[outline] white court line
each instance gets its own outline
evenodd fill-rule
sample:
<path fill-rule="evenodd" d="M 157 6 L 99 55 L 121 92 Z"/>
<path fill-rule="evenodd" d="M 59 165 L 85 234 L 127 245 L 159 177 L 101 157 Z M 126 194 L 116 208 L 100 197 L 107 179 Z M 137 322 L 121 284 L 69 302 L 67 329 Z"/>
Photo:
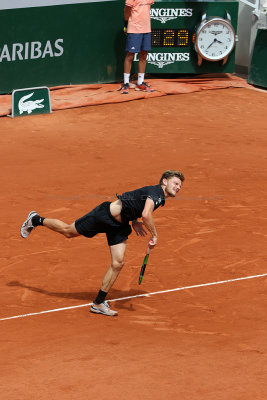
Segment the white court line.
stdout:
<path fill-rule="evenodd" d="M 238 278 L 208 283 L 189 286 L 160 291 L 155 292 L 147 293 L 131 296 L 108 300 L 108 302 L 120 301 L 130 299 L 141 297 L 148 297 L 152 295 L 167 293 L 184 290 L 189 289 L 209 286 L 222 284 L 251 279 L 263 277 L 267 276 L 267 273 L 264 274 L 256 275 Z M 13 317 L 0 318 L 0 321 L 4 321 L 7 320 L 20 318 L 49 313 L 68 310 L 73 309 L 89 306 L 93 304 L 91 303 L 84 304 L 75 306 L 66 307 L 55 309 L 37 312 L 20 315 L 12 316 Z"/>

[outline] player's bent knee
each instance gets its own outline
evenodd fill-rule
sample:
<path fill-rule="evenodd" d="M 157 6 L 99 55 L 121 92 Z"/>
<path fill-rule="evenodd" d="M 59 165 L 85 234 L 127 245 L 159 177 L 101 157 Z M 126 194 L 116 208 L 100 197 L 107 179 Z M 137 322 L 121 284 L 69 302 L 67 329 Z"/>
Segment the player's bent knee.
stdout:
<path fill-rule="evenodd" d="M 64 226 L 63 232 L 62 232 L 65 237 L 67 238 L 71 238 L 75 237 L 79 235 L 75 228 L 73 228 L 73 225 L 69 225 L 65 227 Z"/>
<path fill-rule="evenodd" d="M 114 270 L 119 271 L 123 268 L 124 264 L 124 260 L 117 260 L 112 262 L 112 267 Z"/>
<path fill-rule="evenodd" d="M 65 232 L 63 233 L 66 238 L 72 238 L 75 236 L 71 233 Z"/>

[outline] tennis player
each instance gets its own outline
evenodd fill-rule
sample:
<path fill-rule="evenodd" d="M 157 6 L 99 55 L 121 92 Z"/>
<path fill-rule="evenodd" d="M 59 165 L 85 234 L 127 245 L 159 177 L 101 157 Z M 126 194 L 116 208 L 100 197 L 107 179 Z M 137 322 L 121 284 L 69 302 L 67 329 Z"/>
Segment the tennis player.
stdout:
<path fill-rule="evenodd" d="M 131 227 L 129 223 L 131 221 L 134 230 L 138 236 L 145 236 L 147 233 L 144 227 L 145 225 L 151 236 L 148 243 L 149 248 L 152 249 L 156 246 L 158 237 L 152 214 L 159 206 L 164 206 L 166 198 L 175 197 L 178 192 L 181 188 L 184 177 L 180 171 L 167 170 L 162 175 L 158 185 L 144 187 L 118 195 L 116 200 L 112 202 L 105 202 L 99 205 L 90 212 L 77 220 L 70 225 L 59 220 L 41 217 L 37 212 L 31 211 L 21 228 L 21 237 L 27 238 L 31 231 L 38 226 L 43 226 L 51 230 L 59 233 L 63 235 L 67 238 L 73 238 L 81 235 L 89 238 L 93 237 L 99 233 L 106 233 L 106 235 L 111 255 L 111 265 L 104 276 L 102 285 L 91 307 L 91 312 L 111 316 L 119 314 L 115 311 L 111 310 L 107 301 L 105 301 L 107 294 L 117 278 L 124 265 L 124 258 L 127 240 L 132 231 Z M 142 217 L 142 221 L 137 220 Z"/>
<path fill-rule="evenodd" d="M 129 85 L 130 73 L 135 53 L 139 53 L 138 74 L 138 79 L 135 90 L 147 92 L 153 92 L 154 90 L 148 84 L 144 82 L 144 78 L 146 65 L 147 53 L 151 48 L 151 26 L 150 9 L 152 4 L 154 4 L 154 0 L 125 0 L 124 17 L 124 29 L 127 33 L 126 48 L 126 55 L 124 63 L 124 83 L 121 89 L 122 94 L 129 94 Z"/>

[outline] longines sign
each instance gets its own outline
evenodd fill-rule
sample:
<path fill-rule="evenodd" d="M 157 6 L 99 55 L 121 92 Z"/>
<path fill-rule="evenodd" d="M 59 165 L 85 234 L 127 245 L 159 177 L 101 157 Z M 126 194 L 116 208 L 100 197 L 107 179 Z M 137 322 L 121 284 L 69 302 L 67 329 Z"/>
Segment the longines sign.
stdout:
<path fill-rule="evenodd" d="M 150 13 L 151 19 L 157 20 L 161 22 L 161 23 L 165 23 L 168 21 L 176 19 L 179 17 L 191 17 L 193 14 L 193 9 L 189 8 L 151 8 Z"/>
<path fill-rule="evenodd" d="M 147 63 L 150 64 L 154 65 L 161 69 L 167 65 L 172 64 L 176 62 L 182 62 L 182 61 L 186 62 L 190 61 L 190 53 L 148 53 L 147 58 Z M 136 52 L 134 59 L 134 61 L 139 61 L 138 56 Z"/>

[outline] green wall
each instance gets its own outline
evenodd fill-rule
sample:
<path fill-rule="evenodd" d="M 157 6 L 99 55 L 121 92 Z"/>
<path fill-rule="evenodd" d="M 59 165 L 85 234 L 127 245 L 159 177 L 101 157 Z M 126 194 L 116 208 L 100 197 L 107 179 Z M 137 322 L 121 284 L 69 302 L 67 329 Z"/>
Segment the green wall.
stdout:
<path fill-rule="evenodd" d="M 122 79 L 125 41 L 125 36 L 122 31 L 124 1 L 107 1 L 65 5 L 0 10 L 0 93 L 9 93 L 14 89 L 38 86 L 56 86 L 65 84 L 100 83 L 119 81 Z M 209 15 L 224 16 L 224 9 L 228 10 L 232 16 L 234 26 L 236 28 L 238 3 L 234 1 L 224 2 L 189 2 L 157 1 L 153 7 L 164 8 L 193 8 L 193 15 L 189 18 L 182 17 L 174 23 L 179 27 L 189 28 L 191 37 L 195 26 L 200 20 L 202 10 L 207 10 Z M 210 63 L 204 61 L 201 67 L 196 66 L 196 54 L 191 44 L 187 49 L 183 48 L 175 51 L 189 53 L 189 62 L 181 61 L 162 69 L 147 63 L 147 72 L 164 73 L 168 72 L 183 73 L 233 72 L 234 64 L 234 53 L 229 59 L 228 63 L 222 67 L 220 62 Z M 173 27 L 172 23 L 168 22 L 163 26 L 159 22 L 152 20 L 152 27 Z M 157 48 L 156 52 L 166 52 L 166 49 Z M 136 62 L 132 71 L 136 70 Z"/>
<path fill-rule="evenodd" d="M 257 34 L 254 46 L 250 68 L 248 80 L 249 83 L 258 86 L 262 87 L 267 88 L 267 71 L 266 67 L 267 57 L 267 30 L 258 28 Z"/>

